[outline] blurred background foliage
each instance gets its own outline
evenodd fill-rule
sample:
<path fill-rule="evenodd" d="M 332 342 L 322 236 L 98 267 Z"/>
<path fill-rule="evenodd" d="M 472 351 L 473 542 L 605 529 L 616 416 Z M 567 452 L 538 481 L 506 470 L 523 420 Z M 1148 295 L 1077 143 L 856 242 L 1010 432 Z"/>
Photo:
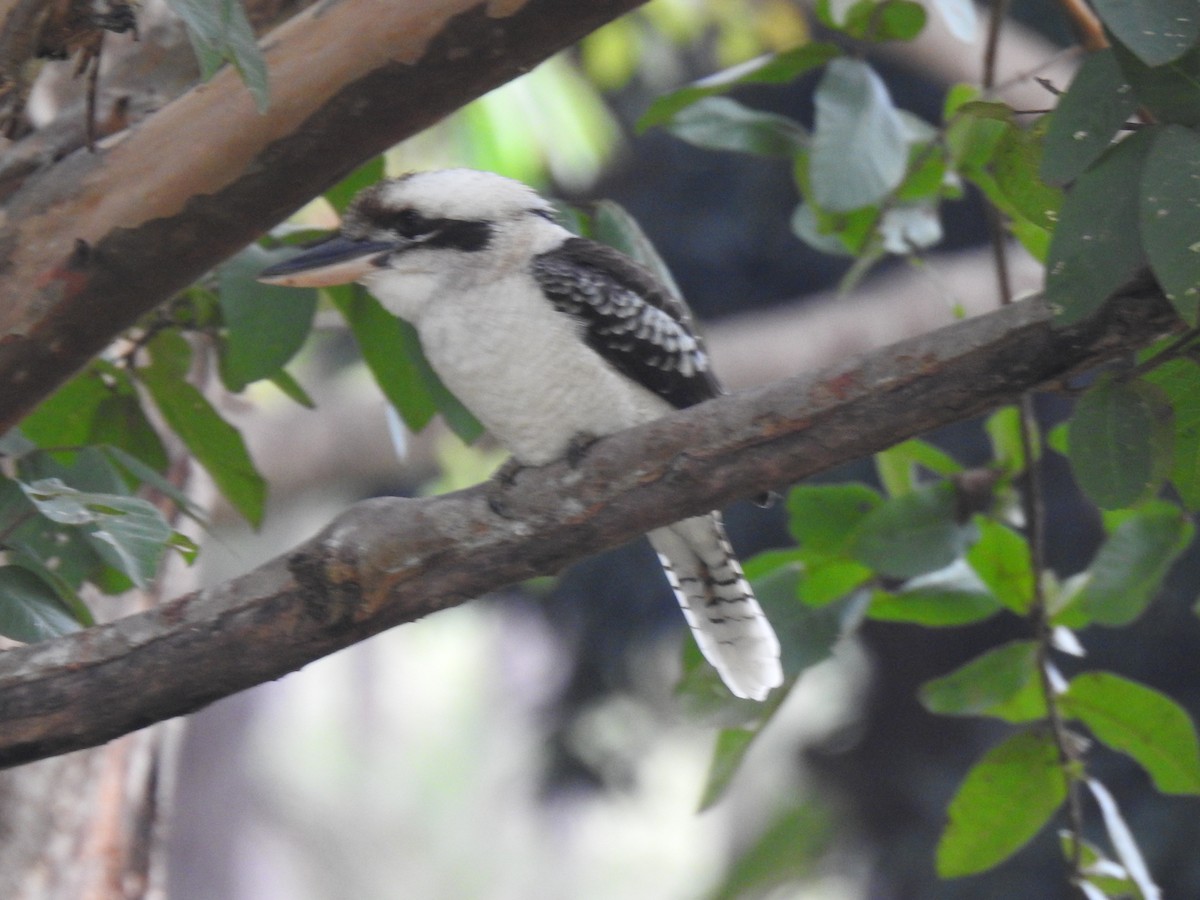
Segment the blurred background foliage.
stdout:
<path fill-rule="evenodd" d="M 897 585 L 972 548 L 1016 568 L 1014 481 L 1026 464 L 1011 409 L 831 473 L 771 511 L 734 507 L 729 528 L 737 546 L 764 552 L 746 566 L 784 637 L 789 675 L 805 675 L 761 713 L 727 702 L 683 635 L 676 606 L 642 542 L 582 563 L 556 580 L 540 580 L 392 632 L 192 717 L 182 753 L 171 864 L 172 898 L 566 897 L 1044 898 L 1068 896 L 1057 839 L 1045 828 L 1032 847 L 985 874 L 938 881 L 934 866 L 949 804 L 974 761 L 992 760 L 1003 726 L 1043 715 L 1027 688 L 1036 664 L 1023 620 L 997 613 L 1027 602 L 975 584 Z M 113 592 L 146 582 L 169 548 L 191 559 L 198 539 L 205 582 L 228 579 L 307 536 L 345 505 L 369 494 L 439 492 L 479 482 L 502 458 L 422 363 L 412 330 L 384 315 L 362 291 L 283 292 L 253 284 L 250 276 L 292 244 L 330 226 L 359 187 L 411 169 L 468 165 L 514 177 L 577 203 L 570 221 L 657 264 L 656 246 L 691 304 L 719 336 L 721 319 L 778 310 L 795 319 L 805 296 L 881 272 L 884 295 L 906 262 L 943 323 L 994 292 L 987 267 L 970 288 L 950 288 L 939 253 L 985 243 L 983 196 L 1002 208 L 1030 257 L 1043 258 L 1061 195 L 1051 186 L 1021 194 L 995 163 L 1036 170 L 1040 135 L 945 75 L 933 54 L 888 55 L 884 39 L 909 40 L 936 19 L 966 48 L 982 25 L 962 0 L 792 3 L 787 0 L 656 0 L 369 164 L 181 297 L 30 419 L 4 446 L 34 489 L 12 495 L 0 532 L 29 536 L 28 557 L 59 537 L 34 528 L 31 508 L 68 529 L 91 569 L 70 576 Z M 1132 673 L 1196 709 L 1195 685 L 1184 685 L 1196 645 L 1194 557 L 1130 636 L 1088 635 L 1090 661 Z M 1115 792 L 1156 872 L 1181 897 L 1200 893 L 1193 806 L 1149 793 L 1142 770 L 1113 753 L 1089 761 L 1089 770 Z M 1054 540 L 1046 549 L 1050 570 L 1076 574 L 1123 522 L 1102 522 L 1066 473 L 1067 429 L 1060 426 L 1042 463 Z M 158 411 L 245 523 L 220 508 L 204 532 L 127 495 L 146 484 L 200 515 L 168 481 L 158 418 L 141 414 L 139 391 L 151 395 Z M 920 327 L 917 310 L 894 303 L 857 313 L 841 330 L 784 330 L 777 374 L 841 357 L 880 318 L 880 343 Z M 91 613 L 68 583 L 22 607 L 43 617 L 7 624 L 9 635 L 32 640 L 88 624 Z M 952 477 L 987 464 L 999 470 L 995 521 L 957 523 Z M 885 139 L 864 138 L 867 169 L 896 170 L 873 186 L 845 151 L 821 154 L 820 104 L 848 132 L 868 113 Z M 176 328 L 212 341 L 220 380 L 245 401 L 184 388 L 172 376 L 205 364 Z M 1155 585 L 1190 534 L 1178 515 L 1157 507 L 1122 521 L 1167 523 Z M 986 658 L 1011 691 L 980 699 L 954 675 Z M 1064 34 L 1051 3 L 1014 2 L 1014 15 L 1061 39 Z M 1157 393 L 1101 387 L 1091 405 L 1113 394 L 1150 424 Z M 1068 403 L 1051 397 L 1038 410 L 1046 428 L 1068 417 Z M 0 569 L 15 597 L 30 588 L 29 568 Z M 1112 875 L 1107 894 L 1138 896 L 1139 883 Z M 931 544 L 910 536 L 917 516 L 940 536 Z M 838 29 L 851 53 L 826 66 L 841 51 L 820 43 Z M 98 453 L 50 452 L 89 442 L 105 445 Z M 764 62 L 781 65 L 786 77 L 757 77 Z M 832 509 L 859 511 L 832 524 L 822 519 Z M 827 487 L 851 479 L 884 489 Z M 1087 835 L 1102 847 L 1107 830 L 1095 824 Z M 977 72 L 978 48 L 962 52 Z"/>

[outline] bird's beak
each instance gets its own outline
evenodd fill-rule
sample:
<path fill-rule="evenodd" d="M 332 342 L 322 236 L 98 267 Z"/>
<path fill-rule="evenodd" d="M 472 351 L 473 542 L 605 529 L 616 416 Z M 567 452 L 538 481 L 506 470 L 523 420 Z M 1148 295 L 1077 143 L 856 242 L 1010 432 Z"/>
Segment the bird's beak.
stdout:
<path fill-rule="evenodd" d="M 397 249 L 394 243 L 346 238 L 340 235 L 335 235 L 304 250 L 292 258 L 264 269 L 256 278 L 260 282 L 273 285 L 296 287 L 326 287 L 353 282 L 378 268 L 389 252 Z"/>

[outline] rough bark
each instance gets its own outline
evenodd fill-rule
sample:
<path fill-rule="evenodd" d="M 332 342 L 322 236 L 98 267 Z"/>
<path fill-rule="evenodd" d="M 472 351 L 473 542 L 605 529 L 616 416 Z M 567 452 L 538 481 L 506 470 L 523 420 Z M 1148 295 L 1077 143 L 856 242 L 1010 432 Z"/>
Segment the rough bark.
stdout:
<path fill-rule="evenodd" d="M 5 810 L 0 822 L 0 894 L 11 900 L 112 900 L 160 895 L 165 876 L 158 848 L 163 729 L 155 728 L 128 735 L 97 749 L 64 755 L 0 774 L 0 806 Z"/>
<path fill-rule="evenodd" d="M 240 578 L 105 626 L 0 655 L 0 765 L 11 765 L 100 743 L 283 674 L 387 628 L 531 576 L 553 573 L 582 556 L 621 543 L 655 526 L 785 484 L 939 426 L 975 415 L 1151 341 L 1179 324 L 1157 288 L 1143 283 L 1111 301 L 1099 316 L 1080 325 L 1058 330 L 1040 300 L 1031 300 L 826 369 L 712 401 L 598 442 L 575 469 L 563 463 L 523 472 L 500 499 L 491 484 L 433 499 L 379 499 L 355 505 L 307 543 Z"/>

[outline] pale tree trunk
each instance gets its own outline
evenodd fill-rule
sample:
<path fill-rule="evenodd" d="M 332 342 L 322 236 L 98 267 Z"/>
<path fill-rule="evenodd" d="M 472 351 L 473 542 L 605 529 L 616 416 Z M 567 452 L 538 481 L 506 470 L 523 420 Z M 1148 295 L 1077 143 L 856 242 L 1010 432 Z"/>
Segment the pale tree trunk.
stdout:
<path fill-rule="evenodd" d="M 125 736 L 101 747 L 67 754 L 0 773 L 0 895 L 11 900 L 104 900 L 164 897 L 165 871 L 161 852 L 163 820 L 160 811 L 169 780 L 164 775 L 164 750 L 174 723 L 166 723 Z"/>

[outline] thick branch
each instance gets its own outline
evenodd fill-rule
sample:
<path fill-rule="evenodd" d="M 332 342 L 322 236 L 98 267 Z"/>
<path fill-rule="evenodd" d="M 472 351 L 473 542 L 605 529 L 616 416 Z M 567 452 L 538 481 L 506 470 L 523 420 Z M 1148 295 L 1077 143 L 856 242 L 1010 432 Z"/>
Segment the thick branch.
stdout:
<path fill-rule="evenodd" d="M 264 42 L 270 71 L 271 107 L 260 115 L 235 73 L 228 69 L 170 104 L 97 155 L 77 153 L 30 180 L 7 202 L 0 237 L 3 278 L 0 294 L 0 434 L 141 316 L 370 158 L 521 73 L 644 0 L 409 0 L 347 0 L 317 5 L 276 30 Z"/>
<path fill-rule="evenodd" d="M 484 487 L 426 500 L 384 499 L 356 504 L 313 539 L 247 575 L 135 616 L 56 640 L 0 654 L 0 765 L 12 765 L 100 743 L 288 672 L 385 629 L 533 575 L 553 573 L 587 554 L 619 544 L 655 526 L 793 481 L 923 432 L 1015 400 L 1020 394 L 1145 344 L 1178 324 L 1158 291 L 1145 286 L 1113 301 L 1093 321 L 1056 331 L 1040 301 L 1027 301 L 827 369 L 709 402 L 596 443 L 577 469 L 561 463 L 520 474 L 503 519 L 490 510 Z"/>

